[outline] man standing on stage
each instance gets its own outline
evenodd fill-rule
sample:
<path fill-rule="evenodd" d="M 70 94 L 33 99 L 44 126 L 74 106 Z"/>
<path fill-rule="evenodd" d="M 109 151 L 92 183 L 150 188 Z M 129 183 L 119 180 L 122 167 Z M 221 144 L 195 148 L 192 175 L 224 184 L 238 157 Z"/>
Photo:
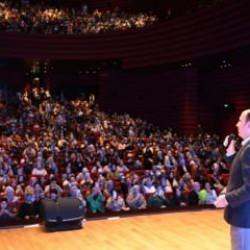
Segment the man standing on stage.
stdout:
<path fill-rule="evenodd" d="M 224 217 L 227 222 L 231 225 L 230 232 L 231 230 L 231 240 L 232 250 L 250 250 L 250 108 L 241 113 L 238 123 L 236 125 L 238 129 L 238 135 L 243 139 L 242 146 L 236 154 L 235 145 L 235 140 L 232 140 L 227 149 L 227 156 L 228 160 L 231 164 L 230 176 L 227 187 L 225 193 L 220 195 L 216 201 L 215 204 L 216 207 L 221 208 L 225 207 Z"/>

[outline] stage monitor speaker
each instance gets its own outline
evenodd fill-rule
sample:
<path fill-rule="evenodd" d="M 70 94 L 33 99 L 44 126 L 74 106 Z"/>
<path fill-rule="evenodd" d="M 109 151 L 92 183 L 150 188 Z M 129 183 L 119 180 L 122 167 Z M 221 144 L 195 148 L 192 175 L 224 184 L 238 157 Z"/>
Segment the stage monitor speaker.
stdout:
<path fill-rule="evenodd" d="M 66 230 L 83 228 L 82 227 L 82 221 L 84 218 L 84 208 L 82 205 L 80 200 L 76 198 L 68 197 L 62 197 L 64 198 L 59 198 L 55 201 L 54 201 L 50 199 L 43 199 L 42 202 L 42 207 L 43 215 L 45 222 L 45 227 L 50 231 Z"/>

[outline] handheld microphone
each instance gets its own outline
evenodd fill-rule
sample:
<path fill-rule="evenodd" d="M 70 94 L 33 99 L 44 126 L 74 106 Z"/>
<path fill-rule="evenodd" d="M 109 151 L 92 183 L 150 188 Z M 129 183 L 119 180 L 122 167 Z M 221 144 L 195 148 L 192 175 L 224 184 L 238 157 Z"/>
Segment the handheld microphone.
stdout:
<path fill-rule="evenodd" d="M 227 149 L 229 146 L 231 142 L 231 141 L 236 139 L 236 135 L 232 133 L 233 134 L 231 134 L 227 136 L 226 137 L 223 143 L 223 146 Z"/>

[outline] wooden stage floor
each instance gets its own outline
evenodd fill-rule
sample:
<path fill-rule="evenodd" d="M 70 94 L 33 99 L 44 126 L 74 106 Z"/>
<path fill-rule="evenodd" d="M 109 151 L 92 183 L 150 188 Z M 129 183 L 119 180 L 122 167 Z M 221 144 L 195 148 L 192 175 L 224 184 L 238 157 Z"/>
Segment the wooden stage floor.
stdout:
<path fill-rule="evenodd" d="M 196 212 L 181 212 L 131 217 L 116 219 L 89 221 L 86 222 L 84 229 L 78 230 L 48 233 L 40 227 L 11 229 L 4 229 L 0 230 L 0 249 L 3 250 L 164 250 L 230 250 L 229 227 L 223 220 L 223 210 L 204 210 Z"/>

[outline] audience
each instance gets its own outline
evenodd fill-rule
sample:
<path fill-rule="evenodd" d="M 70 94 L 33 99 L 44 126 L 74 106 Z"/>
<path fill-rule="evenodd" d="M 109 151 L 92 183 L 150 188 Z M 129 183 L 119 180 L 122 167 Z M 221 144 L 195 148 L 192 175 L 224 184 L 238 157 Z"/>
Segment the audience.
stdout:
<path fill-rule="evenodd" d="M 132 118 L 129 114 L 119 115 L 115 114 L 109 115 L 100 111 L 91 95 L 91 99 L 58 100 L 51 95 L 48 90 L 36 86 L 36 90 L 28 91 L 18 95 L 18 104 L 5 104 L 0 110 L 0 195 L 1 203 L 0 220 L 5 221 L 18 217 L 26 219 L 40 218 L 40 202 L 44 197 L 55 200 L 59 197 L 74 197 L 80 200 L 87 213 L 103 213 L 107 210 L 115 212 L 152 208 L 162 208 L 172 206 L 183 206 L 205 204 L 213 204 L 218 192 L 226 185 L 224 175 L 229 171 L 223 157 L 224 153 L 218 136 L 202 132 L 186 137 L 180 137 L 170 129 L 162 131 L 157 127 L 138 118 Z"/>
<path fill-rule="evenodd" d="M 44 4 L 38 5 L 29 5 L 29 4 L 18 6 L 8 1 L 0 2 L 0 30 L 35 33 L 56 34 L 81 34 L 98 33 L 115 30 L 124 30 L 134 28 L 141 28 L 157 21 L 157 17 L 154 15 L 142 13 L 136 14 L 127 14 L 122 12 L 117 8 L 112 11 L 104 11 L 96 10 L 92 13 L 88 12 L 87 8 L 75 9 L 64 9 L 44 6 Z"/>
<path fill-rule="evenodd" d="M 122 12 L 118 6 L 112 10 L 95 10 L 91 13 L 86 5 L 79 7 L 71 8 L 53 7 L 45 4 L 45 2 L 33 1 L 18 1 L 6 0 L 0 2 L 0 30 L 7 31 L 32 33 L 51 34 L 96 34 L 109 31 L 133 29 L 134 28 L 142 28 L 152 24 L 160 20 L 170 20 L 179 15 L 189 14 L 202 8 L 206 8 L 218 4 L 226 0 L 203 0 L 195 1 L 191 4 L 183 7 L 182 11 L 174 5 L 159 10 L 159 9 L 154 10 L 158 13 L 159 17 L 151 13 L 143 13 L 131 14 Z M 128 132 L 133 134 L 133 130 Z"/>

